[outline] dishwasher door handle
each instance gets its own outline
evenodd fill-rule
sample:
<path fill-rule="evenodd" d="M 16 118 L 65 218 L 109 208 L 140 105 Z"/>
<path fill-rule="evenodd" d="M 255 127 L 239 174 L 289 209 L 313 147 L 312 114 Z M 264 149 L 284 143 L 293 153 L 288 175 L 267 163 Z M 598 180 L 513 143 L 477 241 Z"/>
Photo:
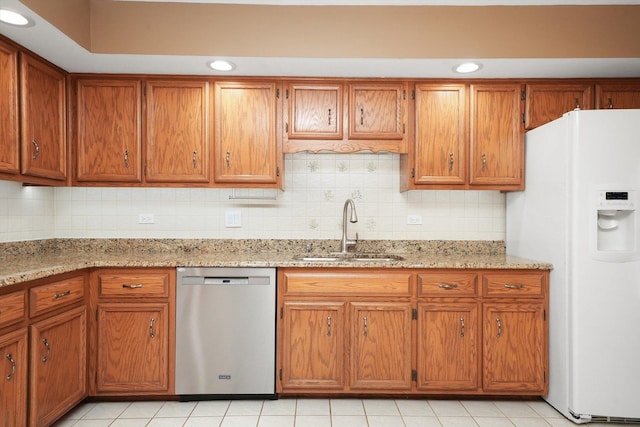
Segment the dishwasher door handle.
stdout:
<path fill-rule="evenodd" d="M 249 284 L 249 277 L 204 277 L 204 285 L 244 285 Z"/>

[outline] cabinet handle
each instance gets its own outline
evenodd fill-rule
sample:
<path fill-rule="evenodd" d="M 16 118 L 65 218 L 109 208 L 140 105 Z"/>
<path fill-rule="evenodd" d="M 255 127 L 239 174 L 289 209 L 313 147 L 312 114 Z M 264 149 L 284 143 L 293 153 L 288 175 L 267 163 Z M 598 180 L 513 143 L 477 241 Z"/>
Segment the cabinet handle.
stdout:
<path fill-rule="evenodd" d="M 481 158 L 482 162 L 482 166 L 481 171 L 486 171 L 487 161 L 486 154 L 484 153 L 482 153 Z"/>
<path fill-rule="evenodd" d="M 449 290 L 457 289 L 459 285 L 455 284 L 450 284 L 440 283 L 439 285 L 438 283 L 438 287 L 442 289 Z"/>
<path fill-rule="evenodd" d="M 155 325 L 155 318 L 151 318 L 150 320 L 149 329 L 149 334 L 150 338 L 155 338 L 154 323 Z"/>
<path fill-rule="evenodd" d="M 229 170 L 230 170 L 231 166 L 230 165 L 230 152 L 228 149 L 226 152 L 226 169 Z"/>
<path fill-rule="evenodd" d="M 499 317 L 496 318 L 497 328 L 497 333 L 496 338 L 501 338 L 502 332 L 502 325 L 501 321 Z"/>
<path fill-rule="evenodd" d="M 508 283 L 504 285 L 504 288 L 509 289 L 524 289 L 525 287 L 525 285 L 523 284 L 508 284 Z"/>
<path fill-rule="evenodd" d="M 122 288 L 133 289 L 142 288 L 143 286 L 143 284 L 142 283 L 130 284 L 124 283 L 123 285 L 122 283 Z"/>
<path fill-rule="evenodd" d="M 454 165 L 454 154 L 452 153 L 450 153 L 449 158 L 449 170 L 450 172 L 453 171 Z"/>
<path fill-rule="evenodd" d="M 608 100 L 608 107 L 609 109 L 613 109 L 614 108 L 613 105 L 612 98 L 609 97 Z"/>
<path fill-rule="evenodd" d="M 51 349 L 49 345 L 48 340 L 45 338 L 43 338 L 41 342 L 42 342 L 45 347 L 47 351 L 45 356 L 41 358 L 42 362 L 42 363 L 46 363 L 49 359 L 51 353 Z"/>
<path fill-rule="evenodd" d="M 39 145 L 35 139 L 31 139 L 33 140 L 31 141 L 34 147 L 34 151 L 32 156 L 32 160 L 36 160 L 39 156 L 40 152 Z"/>
<path fill-rule="evenodd" d="M 577 97 L 573 99 L 575 99 L 575 108 L 576 110 L 580 110 L 580 105 L 579 98 Z"/>
<path fill-rule="evenodd" d="M 71 294 L 71 290 L 68 289 L 63 292 L 54 294 L 54 300 L 57 299 L 65 297 Z"/>
<path fill-rule="evenodd" d="M 328 125 L 331 126 L 331 116 L 332 110 L 330 109 L 328 109 Z"/>
<path fill-rule="evenodd" d="M 460 320 L 461 325 L 460 332 L 460 337 L 463 338 L 464 338 L 465 334 L 465 322 L 463 317 L 461 317 Z"/>
<path fill-rule="evenodd" d="M 124 162 L 124 165 L 128 170 L 129 166 L 129 151 L 127 150 L 125 150 L 123 158 Z"/>
<path fill-rule="evenodd" d="M 331 336 L 331 324 L 332 320 L 331 316 L 328 316 L 327 319 L 327 336 Z"/>
<path fill-rule="evenodd" d="M 364 109 L 362 108 L 360 108 L 360 124 L 363 125 L 364 125 Z"/>
<path fill-rule="evenodd" d="M 14 359 L 13 358 L 11 353 L 7 353 L 6 357 L 9 361 L 11 365 L 11 372 L 6 376 L 6 380 L 10 382 L 13 378 L 16 370 L 16 364 Z"/>
<path fill-rule="evenodd" d="M 194 150 L 193 152 L 192 159 L 193 165 L 193 169 L 197 169 L 197 150 Z"/>
<path fill-rule="evenodd" d="M 367 318 L 365 315 L 363 318 L 363 336 L 366 337 L 368 336 L 368 331 Z"/>

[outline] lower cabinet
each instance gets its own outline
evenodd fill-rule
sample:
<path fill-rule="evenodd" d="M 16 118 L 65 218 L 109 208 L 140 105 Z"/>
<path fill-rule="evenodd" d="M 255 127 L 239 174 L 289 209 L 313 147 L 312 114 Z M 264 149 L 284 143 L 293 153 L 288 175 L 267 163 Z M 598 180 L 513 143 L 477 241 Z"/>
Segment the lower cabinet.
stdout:
<path fill-rule="evenodd" d="M 28 338 L 28 328 L 23 328 L 15 331 L 0 335 L 0 415 L 0 427 L 8 427 L 23 426 L 27 425 L 27 395 L 28 373 L 28 352 L 27 348 Z"/>
<path fill-rule="evenodd" d="M 73 407 L 86 396 L 86 309 L 83 305 L 35 323 L 30 326 L 30 349 L 29 426 L 47 426 Z"/>

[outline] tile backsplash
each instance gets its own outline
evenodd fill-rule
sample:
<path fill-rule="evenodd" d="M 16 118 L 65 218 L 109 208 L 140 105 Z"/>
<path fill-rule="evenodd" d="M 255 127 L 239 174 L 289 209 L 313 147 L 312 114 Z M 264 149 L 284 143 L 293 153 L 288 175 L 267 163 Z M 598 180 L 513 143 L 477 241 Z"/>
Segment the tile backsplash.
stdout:
<path fill-rule="evenodd" d="M 350 238 L 358 232 L 360 239 L 421 240 L 505 240 L 505 196 L 497 191 L 435 191 L 421 190 L 399 193 L 399 156 L 395 154 L 321 154 L 300 153 L 285 156 L 285 190 L 174 188 L 114 188 L 92 187 L 59 188 L 23 187 L 17 183 L 0 181 L 0 242 L 36 239 L 88 237 L 97 238 L 218 238 L 339 239 L 341 235 L 343 204 L 348 197 L 354 199 L 359 221 L 349 225 Z M 240 220 L 241 227 L 227 227 L 224 222 L 227 216 Z M 140 224 L 140 214 L 153 217 L 153 223 Z M 422 224 L 407 224 L 410 214 L 415 221 Z"/>

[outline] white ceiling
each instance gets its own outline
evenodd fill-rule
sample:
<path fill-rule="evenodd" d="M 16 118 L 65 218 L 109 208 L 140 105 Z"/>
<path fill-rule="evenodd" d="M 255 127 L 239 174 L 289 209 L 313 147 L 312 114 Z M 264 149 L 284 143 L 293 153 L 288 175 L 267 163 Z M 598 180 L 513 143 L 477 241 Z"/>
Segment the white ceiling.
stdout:
<path fill-rule="evenodd" d="M 346 77 L 467 78 L 533 78 L 554 77 L 558 78 L 597 77 L 640 77 L 640 58 L 613 58 L 603 59 L 581 58 L 553 59 L 496 59 L 476 58 L 442 59 L 298 58 L 226 57 L 237 65 L 235 70 L 225 73 L 214 72 L 205 66 L 212 57 L 188 56 L 95 54 L 84 49 L 56 28 L 27 8 L 19 0 L 0 0 L 0 7 L 6 7 L 26 14 L 35 20 L 35 25 L 27 28 L 20 28 L 0 23 L 0 32 L 69 72 L 124 73 L 204 75 L 307 76 Z M 275 0 L 134 0 L 141 1 L 204 2 L 211 3 L 291 4 L 390 5 L 486 5 L 507 4 L 511 5 L 572 4 L 640 4 L 640 0 L 545 0 L 533 1 L 515 0 L 509 1 L 487 0 L 386 0 L 327 0 L 323 1 Z M 457 75 L 451 69 L 462 60 L 476 60 L 482 63 L 482 69 L 472 75 Z"/>

